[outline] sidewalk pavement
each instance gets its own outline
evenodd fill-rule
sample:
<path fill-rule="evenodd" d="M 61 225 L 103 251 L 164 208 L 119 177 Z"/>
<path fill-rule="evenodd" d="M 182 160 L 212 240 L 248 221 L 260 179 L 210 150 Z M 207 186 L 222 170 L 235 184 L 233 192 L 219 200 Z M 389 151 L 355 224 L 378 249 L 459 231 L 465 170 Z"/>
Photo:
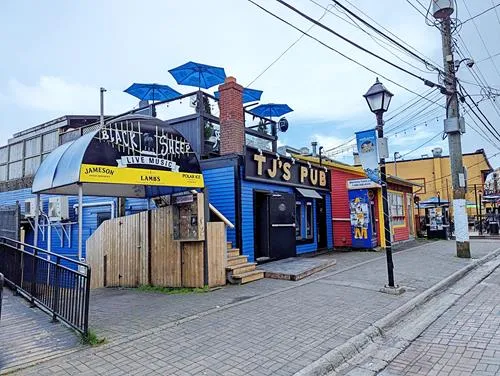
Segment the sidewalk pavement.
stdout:
<path fill-rule="evenodd" d="M 483 376 L 494 376 L 500 374 L 500 269 L 497 270 L 471 290 L 450 309 L 427 329 L 406 350 L 393 360 L 387 368 L 381 372 L 379 376 L 424 376 L 447 375 L 466 376 L 472 375 Z"/>
<path fill-rule="evenodd" d="M 82 351 L 23 370 L 20 374 L 60 375 L 75 374 L 97 374 L 116 375 L 120 374 L 217 375 L 289 375 L 299 371 L 325 354 L 361 332 L 371 324 L 392 312 L 417 295 L 473 261 L 455 257 L 455 242 L 440 241 L 428 243 L 422 246 L 394 254 L 396 282 L 409 288 L 405 294 L 398 296 L 385 294 L 378 291 L 386 282 L 387 274 L 384 253 L 361 252 L 336 254 L 337 266 L 301 281 L 262 280 L 247 286 L 225 288 L 211 293 L 185 296 L 159 296 L 126 290 L 117 290 L 118 297 L 104 297 L 97 308 L 95 299 L 91 324 L 98 334 L 108 334 L 111 342 L 107 345 Z M 471 241 L 473 258 L 479 258 L 498 248 L 498 242 L 484 241 Z"/>

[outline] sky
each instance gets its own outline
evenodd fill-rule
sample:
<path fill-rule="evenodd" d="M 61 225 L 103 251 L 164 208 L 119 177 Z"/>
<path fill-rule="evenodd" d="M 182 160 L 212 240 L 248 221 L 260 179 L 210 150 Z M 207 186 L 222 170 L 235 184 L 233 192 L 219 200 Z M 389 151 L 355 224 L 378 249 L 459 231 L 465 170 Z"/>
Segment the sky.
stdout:
<path fill-rule="evenodd" d="M 398 152 L 408 159 L 431 153 L 432 148 L 442 147 L 447 154 L 448 141 L 439 134 L 443 127 L 444 109 L 423 100 L 409 110 L 390 120 L 407 101 L 419 99 L 414 93 L 426 93 L 430 90 L 419 80 L 363 52 L 315 25 L 309 32 L 328 45 L 373 70 L 369 71 L 305 36 L 297 42 L 301 33 L 261 10 L 247 0 L 185 1 L 162 0 L 145 2 L 128 0 L 50 1 L 2 0 L 0 43 L 4 52 L 0 64 L 0 145 L 4 145 L 13 133 L 66 114 L 99 114 L 99 87 L 105 87 L 105 113 L 110 114 L 125 112 L 138 104 L 134 97 L 122 92 L 133 82 L 168 84 L 182 93 L 189 93 L 194 88 L 178 85 L 167 71 L 190 60 L 223 67 L 245 87 L 255 80 L 250 87 L 264 91 L 262 102 L 287 103 L 295 110 L 287 116 L 290 126 L 289 132 L 280 133 L 280 143 L 296 147 L 309 146 L 312 140 L 329 149 L 350 140 L 355 132 L 375 127 L 375 119 L 362 96 L 378 77 L 394 95 L 389 111 L 385 116 L 388 131 L 390 154 Z M 442 66 L 441 34 L 437 28 L 426 25 L 425 18 L 410 5 L 426 12 L 418 3 L 429 5 L 428 0 L 339 0 L 353 11 L 355 6 L 435 64 Z M 476 62 L 471 70 L 463 63 L 457 73 L 459 78 L 474 83 L 472 73 L 481 74 L 489 86 L 500 89 L 500 61 L 498 39 L 500 32 L 500 6 L 462 25 L 459 33 L 465 45 L 461 49 Z M 296 7 L 341 34 L 421 77 L 437 82 L 438 76 L 417 60 L 377 40 L 359 29 L 329 0 L 288 0 Z M 484 148 L 494 167 L 500 166 L 500 145 L 484 139 L 486 132 L 474 124 L 468 113 L 465 118 L 482 136 L 469 127 L 461 140 L 464 153 Z M 490 99 L 482 97 L 480 86 L 464 83 L 466 88 L 495 127 L 499 129 L 500 109 L 495 107 Z M 274 0 L 254 1 L 304 30 L 313 25 Z M 497 4 L 500 0 L 457 1 L 458 19 L 463 21 Z M 342 162 L 352 163 L 352 146 L 335 149 L 331 155 Z M 444 105 L 443 95 L 431 93 L 429 97 Z M 295 42 L 293 46 L 273 65 L 268 66 Z"/>

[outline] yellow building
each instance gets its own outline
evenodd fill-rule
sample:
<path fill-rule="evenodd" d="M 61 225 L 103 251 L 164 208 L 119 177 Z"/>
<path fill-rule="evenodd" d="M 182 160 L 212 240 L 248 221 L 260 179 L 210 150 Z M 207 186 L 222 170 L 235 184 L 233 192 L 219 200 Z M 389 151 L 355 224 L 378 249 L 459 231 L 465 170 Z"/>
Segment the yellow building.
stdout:
<path fill-rule="evenodd" d="M 408 180 L 421 184 L 423 188 L 417 187 L 414 188 L 414 193 L 423 201 L 431 197 L 437 197 L 438 193 L 442 200 L 453 201 L 449 156 L 442 156 L 440 147 L 433 150 L 433 156 L 415 159 L 391 161 L 386 163 L 387 173 Z M 483 190 L 483 185 L 486 177 L 493 169 L 483 149 L 480 149 L 475 152 L 463 154 L 463 161 L 467 174 L 467 192 L 466 199 L 471 203 L 476 203 L 474 185 L 476 185 L 478 192 Z M 469 214 L 474 215 L 475 211 L 474 207 L 469 206 Z"/>

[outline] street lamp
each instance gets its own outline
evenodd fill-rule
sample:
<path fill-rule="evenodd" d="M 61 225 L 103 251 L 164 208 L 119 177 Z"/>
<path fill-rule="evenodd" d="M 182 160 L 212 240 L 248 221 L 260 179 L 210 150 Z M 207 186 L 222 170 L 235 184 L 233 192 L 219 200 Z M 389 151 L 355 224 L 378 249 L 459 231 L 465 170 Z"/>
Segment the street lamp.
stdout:
<path fill-rule="evenodd" d="M 393 94 L 386 89 L 382 83 L 381 84 L 377 77 L 375 84 L 373 84 L 364 96 L 371 111 L 376 115 L 377 123 L 377 134 L 379 139 L 383 138 L 383 113 L 387 111 L 391 101 Z M 389 212 L 387 186 L 387 178 L 386 173 L 385 158 L 380 158 L 379 162 L 380 166 L 382 187 L 382 195 L 384 219 L 384 228 L 386 247 L 386 254 L 388 274 L 388 288 L 395 288 L 393 271 L 394 267 L 392 256 L 391 234 Z"/>
<path fill-rule="evenodd" d="M 397 159 L 401 158 L 402 157 L 400 153 L 398 152 L 394 152 L 394 164 L 395 174 L 393 175 L 397 176 Z"/>

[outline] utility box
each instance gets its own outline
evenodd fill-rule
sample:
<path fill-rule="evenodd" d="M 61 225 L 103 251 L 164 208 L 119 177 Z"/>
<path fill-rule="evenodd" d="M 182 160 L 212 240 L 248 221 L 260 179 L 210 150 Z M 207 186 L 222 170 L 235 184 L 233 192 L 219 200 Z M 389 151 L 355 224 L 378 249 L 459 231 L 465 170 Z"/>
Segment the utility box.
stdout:
<path fill-rule="evenodd" d="M 26 218 L 34 218 L 36 215 L 36 198 L 33 197 L 25 200 L 25 209 L 24 214 Z M 43 211 L 42 210 L 42 202 L 40 199 L 39 212 Z"/>
<path fill-rule="evenodd" d="M 448 118 L 444 120 L 444 132 L 447 133 L 454 133 L 456 132 L 465 133 L 465 119 L 462 117 L 456 118 L 458 117 L 454 117 L 452 118 Z"/>
<path fill-rule="evenodd" d="M 50 221 L 60 221 L 64 220 L 69 219 L 69 215 L 68 198 L 67 196 L 58 196 L 54 197 L 49 197 L 49 217 Z"/>

